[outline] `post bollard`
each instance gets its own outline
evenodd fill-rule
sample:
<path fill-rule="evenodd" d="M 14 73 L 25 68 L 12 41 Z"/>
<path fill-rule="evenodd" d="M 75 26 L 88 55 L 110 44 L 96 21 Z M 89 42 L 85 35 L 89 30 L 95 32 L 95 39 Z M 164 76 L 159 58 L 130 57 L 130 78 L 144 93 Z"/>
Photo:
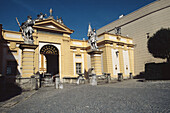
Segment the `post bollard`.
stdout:
<path fill-rule="evenodd" d="M 132 79 L 133 79 L 133 77 L 132 73 L 129 73 L 129 78 Z"/>
<path fill-rule="evenodd" d="M 63 89 L 63 84 L 59 83 L 59 89 Z"/>
<path fill-rule="evenodd" d="M 34 75 L 32 75 L 30 81 L 31 79 L 31 89 L 30 87 L 31 90 L 36 89 L 36 80 Z"/>
<path fill-rule="evenodd" d="M 77 80 L 77 85 L 81 84 L 80 83 L 80 75 Z"/>
<path fill-rule="evenodd" d="M 60 79 L 59 75 L 55 75 L 55 88 L 57 89 L 61 88 L 59 87 L 60 83 Z"/>
<path fill-rule="evenodd" d="M 122 73 L 118 73 L 118 81 L 122 81 L 123 79 L 123 74 Z"/>
<path fill-rule="evenodd" d="M 111 82 L 111 78 L 110 73 L 107 73 L 107 83 L 110 83 Z"/>
<path fill-rule="evenodd" d="M 36 80 L 35 86 L 35 90 L 38 90 L 38 79 L 40 79 L 35 77 L 35 82 Z"/>
<path fill-rule="evenodd" d="M 91 83 L 91 85 L 97 85 L 96 74 L 92 74 Z"/>
<path fill-rule="evenodd" d="M 44 74 L 39 74 L 39 87 L 42 87 L 42 78 L 43 76 L 42 75 Z"/>
<path fill-rule="evenodd" d="M 77 83 L 78 86 L 80 83 L 80 79 L 78 78 L 76 83 Z"/>

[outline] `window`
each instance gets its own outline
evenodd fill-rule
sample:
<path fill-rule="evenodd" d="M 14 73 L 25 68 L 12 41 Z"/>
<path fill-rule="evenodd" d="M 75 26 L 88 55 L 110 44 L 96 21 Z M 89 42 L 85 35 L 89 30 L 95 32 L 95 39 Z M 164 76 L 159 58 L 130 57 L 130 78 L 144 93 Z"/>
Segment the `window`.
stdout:
<path fill-rule="evenodd" d="M 16 75 L 17 68 L 17 64 L 16 61 L 8 61 L 7 63 L 6 74 L 9 75 Z"/>
<path fill-rule="evenodd" d="M 79 73 L 81 73 L 81 63 L 76 63 L 76 71 L 77 75 Z"/>
<path fill-rule="evenodd" d="M 76 54 L 76 57 L 81 57 L 81 54 Z"/>

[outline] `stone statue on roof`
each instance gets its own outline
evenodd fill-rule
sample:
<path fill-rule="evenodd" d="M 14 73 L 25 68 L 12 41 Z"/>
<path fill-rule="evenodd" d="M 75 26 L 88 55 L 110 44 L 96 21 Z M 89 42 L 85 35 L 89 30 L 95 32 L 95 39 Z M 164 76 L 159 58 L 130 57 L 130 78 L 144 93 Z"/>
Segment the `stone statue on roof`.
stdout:
<path fill-rule="evenodd" d="M 44 18 L 48 15 L 41 13 L 37 15 L 37 19 L 40 20 L 46 19 Z"/>
<path fill-rule="evenodd" d="M 117 35 L 121 35 L 121 27 L 115 27 L 115 34 Z"/>
<path fill-rule="evenodd" d="M 35 23 L 35 21 L 31 19 L 33 18 L 30 16 L 26 17 L 28 18 L 26 22 L 22 23 L 21 27 L 22 29 L 22 34 L 24 39 L 24 43 L 31 44 L 33 44 L 34 41 L 32 35 L 34 32 L 33 26 Z"/>
<path fill-rule="evenodd" d="M 60 24 L 64 24 L 63 21 L 62 17 L 60 17 L 59 19 L 57 15 L 57 22 L 62 23 Z"/>
<path fill-rule="evenodd" d="M 52 13 L 53 11 L 51 7 L 49 13 L 50 11 L 50 15 L 49 18 L 53 18 Z"/>
<path fill-rule="evenodd" d="M 97 43 L 97 37 L 96 30 L 94 28 L 93 31 L 89 23 L 88 33 L 87 35 L 88 37 L 88 42 L 90 43 L 92 51 L 93 50 L 94 50 L 98 49 L 97 45 L 96 41 Z"/>

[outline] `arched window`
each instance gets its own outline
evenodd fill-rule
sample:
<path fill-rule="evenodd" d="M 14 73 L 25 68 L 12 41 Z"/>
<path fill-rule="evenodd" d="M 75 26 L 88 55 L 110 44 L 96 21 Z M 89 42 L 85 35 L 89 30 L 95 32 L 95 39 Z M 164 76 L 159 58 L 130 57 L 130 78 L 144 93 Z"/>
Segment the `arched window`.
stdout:
<path fill-rule="evenodd" d="M 45 54 L 58 55 L 59 54 L 58 50 L 55 46 L 51 45 L 46 45 L 42 47 L 40 51 L 40 54 Z"/>

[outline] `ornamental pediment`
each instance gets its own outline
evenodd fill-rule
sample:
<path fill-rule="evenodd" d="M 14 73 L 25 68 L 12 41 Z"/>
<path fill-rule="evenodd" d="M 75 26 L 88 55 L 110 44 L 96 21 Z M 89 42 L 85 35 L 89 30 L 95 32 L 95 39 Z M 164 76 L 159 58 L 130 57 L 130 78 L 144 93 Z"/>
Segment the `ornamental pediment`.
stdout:
<path fill-rule="evenodd" d="M 35 27 L 43 29 L 56 30 L 60 30 L 67 31 L 67 30 L 54 24 L 55 23 L 45 23 L 47 24 L 43 24 L 34 26 Z"/>
<path fill-rule="evenodd" d="M 53 19 L 44 19 L 46 20 L 36 21 L 34 26 L 32 26 L 36 29 L 40 29 L 43 30 L 56 32 L 65 33 L 72 34 L 74 31 L 70 29 L 66 26 L 65 25 L 60 23 Z"/>

